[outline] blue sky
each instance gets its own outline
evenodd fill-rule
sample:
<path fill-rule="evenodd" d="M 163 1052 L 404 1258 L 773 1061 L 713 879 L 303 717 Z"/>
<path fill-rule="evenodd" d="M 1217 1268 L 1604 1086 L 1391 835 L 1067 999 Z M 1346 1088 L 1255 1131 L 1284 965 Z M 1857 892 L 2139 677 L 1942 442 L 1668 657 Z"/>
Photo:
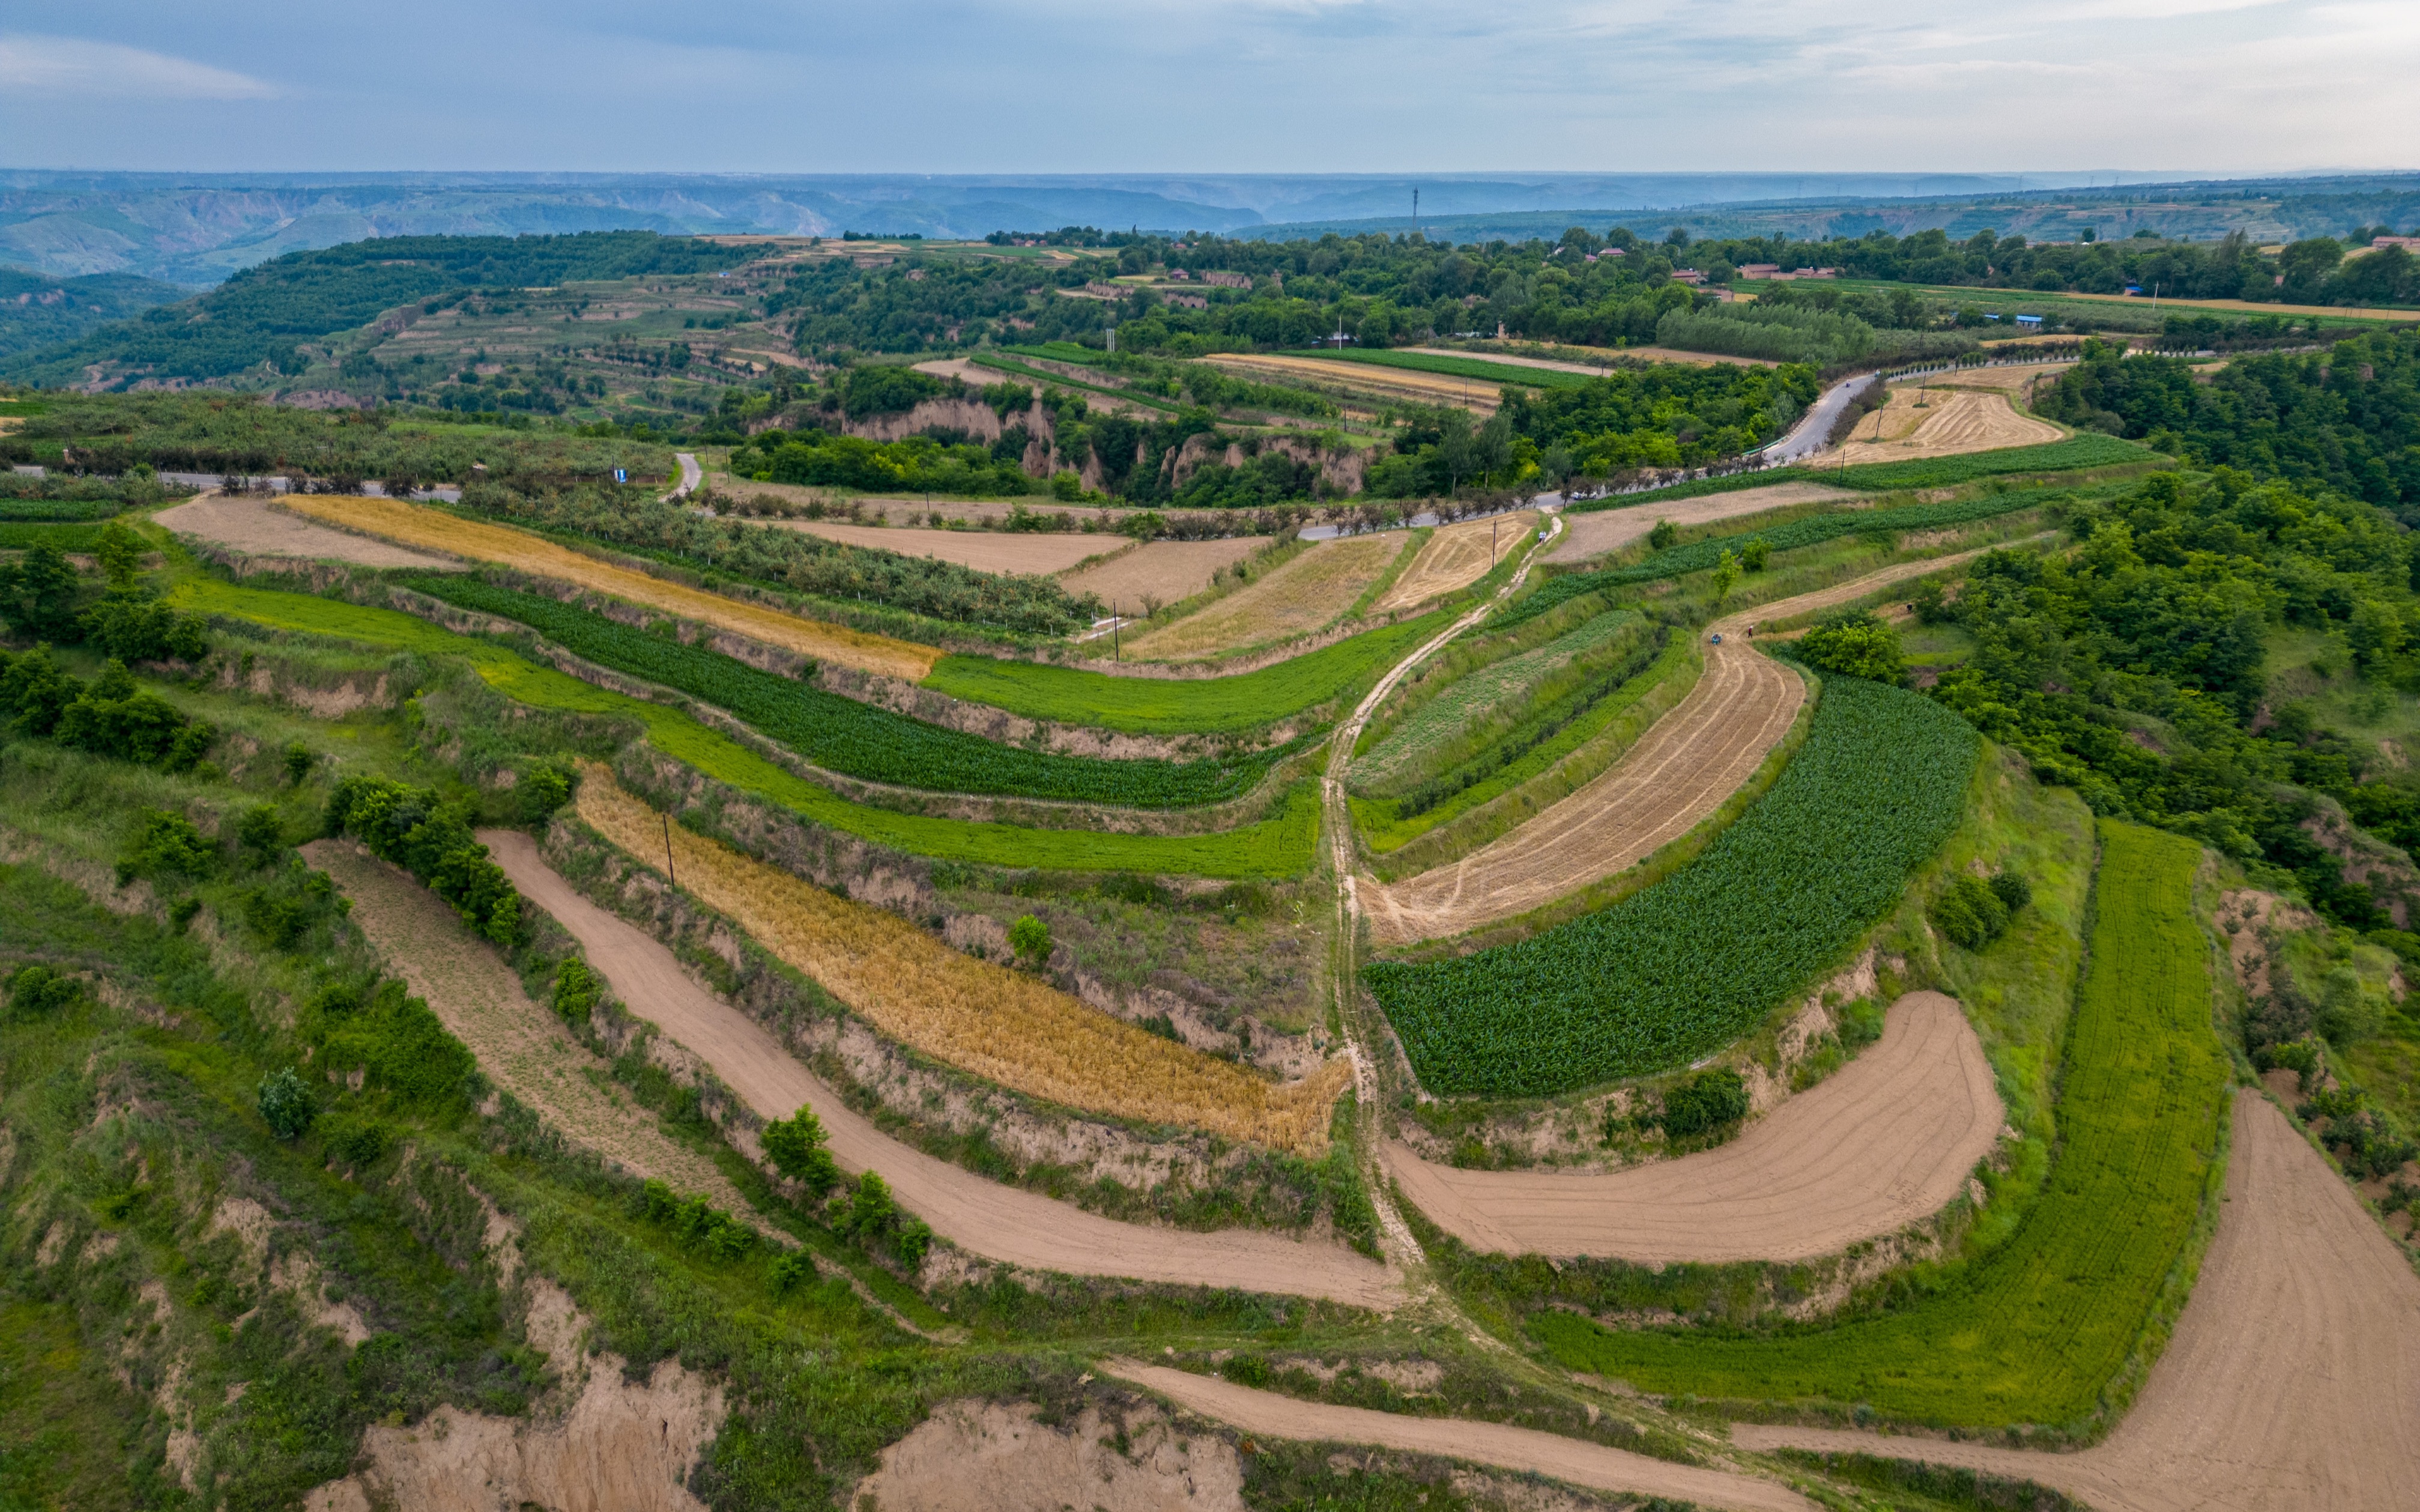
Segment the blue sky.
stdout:
<path fill-rule="evenodd" d="M 0 21 L 0 165 L 203 170 L 547 169 L 786 172 L 1018 172 L 2125 168 L 2224 172 L 2317 167 L 2411 167 L 2420 156 L 2420 6 L 2412 0 L 2006 0 L 1895 8 L 1867 0 L 1653 0 L 1475 5 L 1466 0 L 892 0 L 886 4 L 737 0 L 709 8 L 605 0 L 418 0 L 408 6 L 11 0 Z"/>

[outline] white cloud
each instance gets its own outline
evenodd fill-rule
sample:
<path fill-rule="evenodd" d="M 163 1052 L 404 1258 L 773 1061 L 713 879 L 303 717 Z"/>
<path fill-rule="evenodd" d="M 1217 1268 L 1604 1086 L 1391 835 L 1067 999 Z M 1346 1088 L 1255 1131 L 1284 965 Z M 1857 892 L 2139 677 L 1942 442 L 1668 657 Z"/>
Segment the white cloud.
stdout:
<path fill-rule="evenodd" d="M 189 60 L 126 45 L 63 37 L 0 34 L 0 90 L 25 96 L 230 100 L 271 98 L 276 92 L 271 85 L 242 74 Z"/>

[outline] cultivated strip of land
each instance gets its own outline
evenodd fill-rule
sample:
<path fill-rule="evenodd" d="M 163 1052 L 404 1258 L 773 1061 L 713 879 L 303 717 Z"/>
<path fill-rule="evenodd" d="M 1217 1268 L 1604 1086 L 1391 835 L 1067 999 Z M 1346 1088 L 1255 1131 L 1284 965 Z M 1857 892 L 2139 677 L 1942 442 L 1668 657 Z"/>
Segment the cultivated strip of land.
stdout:
<path fill-rule="evenodd" d="M 317 561 L 339 561 L 379 568 L 415 567 L 449 570 L 460 566 L 459 562 L 345 531 L 334 530 L 272 508 L 267 499 L 221 494 L 207 494 L 153 515 L 154 521 L 173 531 L 253 555 Z"/>
<path fill-rule="evenodd" d="M 1892 1005 L 1882 1040 L 1818 1087 L 1788 1100 L 1729 1144 L 1701 1153 L 1606 1173 L 1463 1170 L 1424 1162 L 1401 1143 L 1389 1142 L 1384 1159 L 1405 1196 L 1437 1226 L 1481 1252 L 1614 1258 L 1648 1264 L 1809 1259 L 1898 1229 L 1947 1205 L 1996 1141 L 2004 1114 L 1981 1044 L 1954 1000 L 1937 993 L 1918 991 Z"/>
<path fill-rule="evenodd" d="M 530 837 L 516 831 L 488 831 L 479 836 L 520 890 L 570 932 L 625 1005 L 703 1059 L 753 1110 L 767 1119 L 788 1118 L 802 1106 L 812 1107 L 829 1134 L 833 1156 L 846 1170 L 878 1169 L 903 1204 L 957 1246 L 985 1258 L 1042 1271 L 1326 1298 L 1365 1307 L 1391 1307 L 1402 1296 L 1386 1268 L 1340 1245 L 1299 1242 L 1259 1230 L 1180 1231 L 1116 1222 L 1037 1195 L 993 1182 L 892 1140 L 814 1075 L 756 1023 L 695 982 L 662 943 L 587 901 L 546 863 Z"/>

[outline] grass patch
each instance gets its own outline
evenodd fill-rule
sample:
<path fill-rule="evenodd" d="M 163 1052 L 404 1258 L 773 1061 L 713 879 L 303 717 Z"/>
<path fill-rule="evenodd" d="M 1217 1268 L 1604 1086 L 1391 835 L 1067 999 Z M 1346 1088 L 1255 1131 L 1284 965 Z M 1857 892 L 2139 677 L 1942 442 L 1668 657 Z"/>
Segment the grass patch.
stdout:
<path fill-rule="evenodd" d="M 103 526 L 100 524 L 47 522 L 0 519 L 0 549 L 23 550 L 39 547 L 50 547 L 64 552 L 89 553 L 97 548 Z"/>
<path fill-rule="evenodd" d="M 1946 1427 L 2035 1425 L 2074 1427 L 2123 1406 L 2111 1394 L 2180 1268 L 2190 1265 L 2189 1242 L 2215 1189 L 2228 1064 L 2212 1029 L 2208 943 L 2194 915 L 2193 886 L 2200 847 L 2159 832 L 2104 820 L 2090 958 L 2079 995 L 2058 1108 L 2064 1140 L 2040 1198 L 2008 1242 L 1978 1260 L 1914 1277 L 1895 1310 L 1829 1327 L 1789 1327 L 1760 1335 L 1675 1331 L 1612 1332 L 1568 1313 L 1537 1316 L 1528 1328 L 1559 1363 L 1656 1391 L 1747 1401 L 1864 1403 L 1892 1417 Z"/>

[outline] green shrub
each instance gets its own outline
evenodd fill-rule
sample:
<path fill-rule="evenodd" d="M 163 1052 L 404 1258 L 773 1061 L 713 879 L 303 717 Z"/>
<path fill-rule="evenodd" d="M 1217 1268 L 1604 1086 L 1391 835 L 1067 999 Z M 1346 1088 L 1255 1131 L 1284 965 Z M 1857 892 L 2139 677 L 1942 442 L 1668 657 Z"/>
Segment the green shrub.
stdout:
<path fill-rule="evenodd" d="M 590 967 L 579 958 L 566 958 L 558 967 L 552 982 L 551 999 L 553 1010 L 567 1022 L 575 1026 L 584 1025 L 600 996 L 602 984 Z"/>
<path fill-rule="evenodd" d="M 316 756 L 307 746 L 298 741 L 288 745 L 283 756 L 283 769 L 289 783 L 298 786 L 308 777 L 316 762 Z"/>
<path fill-rule="evenodd" d="M 1678 541 L 1679 530 L 1668 519 L 1659 518 L 1647 536 L 1647 541 L 1652 550 L 1661 551 L 1669 548 Z"/>
<path fill-rule="evenodd" d="M 550 764 L 535 767 L 521 777 L 517 791 L 518 809 L 523 821 L 534 823 L 548 819 L 569 800 L 573 790 L 573 779 L 563 767 Z"/>
<path fill-rule="evenodd" d="M 783 1176 L 802 1183 L 811 1198 L 819 1200 L 840 1182 L 840 1172 L 827 1147 L 828 1136 L 813 1108 L 801 1106 L 789 1119 L 769 1120 L 761 1132 L 761 1144 L 768 1159 Z"/>
<path fill-rule="evenodd" d="M 261 1084 L 257 1097 L 258 1107 L 273 1136 L 289 1142 L 307 1132 L 317 1114 L 310 1091 L 292 1067 L 287 1067 L 273 1073 Z"/>
<path fill-rule="evenodd" d="M 2005 933 L 2014 913 L 2030 902 L 2030 887 L 2017 874 L 2004 872 L 1987 880 L 1969 874 L 1960 874 L 1928 905 L 1928 918 L 1941 933 L 1969 951 L 1981 951 Z"/>
<path fill-rule="evenodd" d="M 392 1142 L 392 1133 L 387 1125 L 374 1119 L 349 1118 L 339 1120 L 332 1120 L 323 1136 L 329 1154 L 357 1169 L 373 1165 L 384 1152 Z"/>
<path fill-rule="evenodd" d="M 440 804 L 434 792 L 367 776 L 345 779 L 331 796 L 325 822 L 330 834 L 352 834 L 381 857 L 404 867 L 448 902 L 473 929 L 501 945 L 517 944 L 521 933 L 520 896 L 473 835 L 463 806 Z"/>
<path fill-rule="evenodd" d="M 277 810 L 268 805 L 257 805 L 247 810 L 238 825 L 237 838 L 240 845 L 257 861 L 265 861 L 285 848 L 283 824 Z"/>
<path fill-rule="evenodd" d="M 1723 1066 L 1701 1072 L 1664 1094 L 1661 1122 L 1668 1136 L 1676 1139 L 1693 1138 L 1716 1133 L 1744 1119 L 1749 1110 L 1749 1096 L 1745 1080 L 1737 1070 Z"/>
<path fill-rule="evenodd" d="M 1052 949 L 1052 937 L 1048 923 L 1031 914 L 1016 918 L 1008 931 L 1008 944 L 1020 961 L 1037 964 L 1047 961 Z"/>
<path fill-rule="evenodd" d="M 85 990 L 82 982 L 41 964 L 29 964 L 20 968 L 7 981 L 7 1000 L 11 1017 L 23 1018 L 60 1012 L 76 1006 L 84 999 Z"/>
<path fill-rule="evenodd" d="M 163 810 L 143 810 L 139 816 L 136 831 L 116 866 L 116 880 L 121 887 L 138 877 L 156 880 L 179 876 L 196 877 L 208 874 L 214 867 L 218 852 L 183 815 Z"/>
<path fill-rule="evenodd" d="M 1798 654 L 1809 665 L 1821 671 L 1897 686 L 1905 680 L 1903 654 L 1897 630 L 1869 611 L 1852 610 L 1832 614 L 1807 632 L 1799 641 Z"/>

